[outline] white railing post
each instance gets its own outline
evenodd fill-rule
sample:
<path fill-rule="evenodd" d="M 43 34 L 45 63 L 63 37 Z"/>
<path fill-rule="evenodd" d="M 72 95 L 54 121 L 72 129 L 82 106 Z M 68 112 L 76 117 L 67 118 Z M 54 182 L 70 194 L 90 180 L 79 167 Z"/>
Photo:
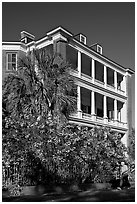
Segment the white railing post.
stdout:
<path fill-rule="evenodd" d="M 118 100 L 114 99 L 114 119 L 117 124 L 118 117 L 117 116 L 117 101 Z"/>
<path fill-rule="evenodd" d="M 127 103 L 125 103 L 127 102 L 123 103 L 123 107 L 121 109 L 121 122 L 127 123 Z"/>
<path fill-rule="evenodd" d="M 117 89 L 117 73 L 118 72 L 114 71 L 114 84 L 116 91 Z"/>
<path fill-rule="evenodd" d="M 104 99 L 103 103 L 104 107 L 103 106 L 104 110 L 103 114 L 104 122 L 107 123 L 108 122 L 107 111 L 107 98 L 104 94 Z"/>
<path fill-rule="evenodd" d="M 95 78 L 95 61 L 96 60 L 92 59 L 92 69 L 91 76 L 94 84 Z"/>
<path fill-rule="evenodd" d="M 81 104 L 81 90 L 80 86 L 77 86 L 77 95 L 78 93 L 77 100 L 77 105 L 78 117 L 81 118 L 82 118 Z"/>
<path fill-rule="evenodd" d="M 95 120 L 96 116 L 95 111 L 95 92 L 93 90 L 91 93 L 91 115 L 93 120 Z"/>
<path fill-rule="evenodd" d="M 126 94 L 126 76 L 124 74 L 123 79 L 123 81 L 121 83 L 121 90 L 125 92 Z"/>
<path fill-rule="evenodd" d="M 81 53 L 82 52 L 78 51 L 78 76 L 81 77 Z"/>
<path fill-rule="evenodd" d="M 106 89 L 107 83 L 107 68 L 104 64 L 104 85 Z"/>

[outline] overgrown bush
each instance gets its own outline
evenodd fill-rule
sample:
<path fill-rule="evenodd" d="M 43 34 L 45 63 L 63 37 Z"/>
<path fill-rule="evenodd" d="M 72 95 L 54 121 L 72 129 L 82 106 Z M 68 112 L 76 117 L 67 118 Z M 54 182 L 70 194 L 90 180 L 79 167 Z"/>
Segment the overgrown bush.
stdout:
<path fill-rule="evenodd" d="M 13 197 L 20 196 L 21 195 L 22 187 L 20 187 L 18 183 L 14 184 L 10 184 L 8 187 L 9 195 Z"/>
<path fill-rule="evenodd" d="M 78 184 L 86 182 L 88 180 L 91 182 L 107 182 L 111 180 L 117 167 L 119 162 L 125 159 L 126 147 L 122 144 L 120 135 L 111 131 L 111 130 L 104 127 L 100 128 L 96 127 L 90 129 L 90 130 L 86 127 L 80 127 L 76 125 L 66 123 L 60 130 L 60 132 L 55 131 L 53 127 L 49 126 L 45 132 L 45 138 L 41 134 L 35 143 L 32 142 L 30 147 L 31 153 L 31 158 L 29 161 L 33 164 L 28 164 L 29 169 L 28 176 L 30 179 L 34 180 L 36 184 L 43 183 L 53 184 L 58 183 L 78 183 Z M 33 151 L 31 150 L 33 145 Z M 33 163 L 31 162 L 33 157 Z"/>
<path fill-rule="evenodd" d="M 59 56 L 55 54 L 55 56 L 47 55 L 46 50 L 43 49 L 39 50 L 35 50 L 24 59 L 20 60 L 19 66 L 16 71 L 8 76 L 3 83 L 3 121 L 2 125 L 3 129 L 3 163 L 17 162 L 20 158 L 24 163 L 25 171 L 21 171 L 22 177 L 27 176 L 31 180 L 37 184 L 40 183 L 84 183 L 88 179 L 92 182 L 105 182 L 110 180 L 119 161 L 125 158 L 124 154 L 126 150 L 122 144 L 120 135 L 119 135 L 104 127 L 100 128 L 95 127 L 90 129 L 71 124 L 68 123 L 69 115 L 76 111 L 77 94 L 76 85 L 70 71 L 72 67 Z M 28 181 L 24 184 L 28 185 Z"/>
<path fill-rule="evenodd" d="M 69 125 L 62 127 L 61 132 L 57 135 L 51 134 L 49 139 L 48 139 L 45 147 L 45 151 L 43 155 L 43 162 L 46 168 L 51 171 L 56 175 L 57 175 L 61 178 L 62 182 L 69 182 L 76 181 L 81 183 L 86 181 L 89 177 L 91 182 L 108 182 L 113 176 L 114 172 L 117 167 L 119 162 L 125 159 L 125 155 L 126 149 L 124 145 L 122 144 L 120 135 L 112 132 L 106 128 L 99 128 L 95 127 L 89 130 L 85 127 L 86 128 L 81 128 L 75 125 Z M 50 155 L 50 157 L 47 156 Z"/>

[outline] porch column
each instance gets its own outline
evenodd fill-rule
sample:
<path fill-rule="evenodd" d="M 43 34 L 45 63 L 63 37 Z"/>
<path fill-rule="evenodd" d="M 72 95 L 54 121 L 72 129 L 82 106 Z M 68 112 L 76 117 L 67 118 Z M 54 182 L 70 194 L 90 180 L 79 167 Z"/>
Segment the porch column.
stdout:
<path fill-rule="evenodd" d="M 107 123 L 107 97 L 104 95 L 103 99 L 104 97 L 104 104 L 103 102 L 104 107 L 104 111 L 103 109 L 104 112 L 103 115 L 104 119 L 104 122 Z"/>
<path fill-rule="evenodd" d="M 81 104 L 81 89 L 79 85 L 77 87 L 77 95 L 78 93 L 77 98 L 77 105 L 78 117 L 81 118 L 82 117 Z"/>
<path fill-rule="evenodd" d="M 121 122 L 127 123 L 127 103 L 125 103 L 127 102 L 123 103 L 123 107 L 121 109 Z"/>
<path fill-rule="evenodd" d="M 123 76 L 123 81 L 121 83 L 121 88 L 125 93 L 126 89 L 126 76 Z"/>
<path fill-rule="evenodd" d="M 121 121 L 121 110 L 119 110 L 118 113 L 118 121 Z"/>
<path fill-rule="evenodd" d="M 93 119 L 94 121 L 95 119 L 95 115 L 96 117 L 95 110 L 95 92 L 93 91 L 91 91 L 91 115 Z"/>
<path fill-rule="evenodd" d="M 104 64 L 104 85 L 106 89 L 107 81 L 107 68 Z"/>
<path fill-rule="evenodd" d="M 118 72 L 114 71 L 114 84 L 116 91 L 117 89 L 117 73 Z"/>
<path fill-rule="evenodd" d="M 92 59 L 92 71 L 91 75 L 93 76 L 91 76 L 93 81 L 94 84 L 95 78 L 95 61 L 96 60 Z"/>
<path fill-rule="evenodd" d="M 81 53 L 82 52 L 78 51 L 78 76 L 81 77 Z"/>
<path fill-rule="evenodd" d="M 114 119 L 117 123 L 118 118 L 117 115 L 117 101 L 118 100 L 114 99 Z"/>

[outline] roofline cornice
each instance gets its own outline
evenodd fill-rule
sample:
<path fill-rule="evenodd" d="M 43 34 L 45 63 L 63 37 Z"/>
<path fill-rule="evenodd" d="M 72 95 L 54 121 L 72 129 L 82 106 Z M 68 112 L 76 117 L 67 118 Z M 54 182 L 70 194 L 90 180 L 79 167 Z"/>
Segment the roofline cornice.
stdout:
<path fill-rule="evenodd" d="M 135 72 L 135 71 L 129 68 L 127 68 L 126 71 L 127 72 L 130 74 L 134 74 Z"/>
<path fill-rule="evenodd" d="M 48 37 L 48 35 L 52 35 L 57 32 L 60 31 L 62 31 L 68 35 L 72 37 L 74 35 L 67 30 L 61 26 L 60 26 L 56 28 L 55 29 L 48 32 L 47 35 Z"/>
<path fill-rule="evenodd" d="M 21 45 L 23 43 L 19 42 L 4 42 L 6 41 L 2 42 L 2 45 L 6 45 L 4 44 L 8 45 L 6 44 L 13 45 Z"/>
<path fill-rule="evenodd" d="M 60 31 L 61 32 L 63 32 L 67 37 L 68 44 L 71 40 L 72 41 L 77 45 L 81 47 L 81 48 L 86 50 L 88 52 L 96 57 L 102 59 L 100 60 L 106 61 L 106 62 L 111 64 L 111 65 L 116 67 L 116 68 L 120 69 L 125 72 L 128 72 L 129 74 L 133 74 L 136 72 L 134 71 L 130 68 L 126 68 L 113 61 L 102 55 L 97 52 L 88 46 L 84 44 L 83 44 L 76 39 L 75 40 L 75 35 L 74 35 L 66 29 L 61 26 L 60 26 L 56 28 L 51 30 L 52 31 L 47 32 L 47 35 L 44 37 L 36 41 L 31 42 L 28 44 L 26 44 L 26 47 L 31 45 L 31 43 L 33 44 L 35 43 L 36 45 L 40 43 L 45 40 L 46 40 L 51 36 Z M 21 45 L 24 43 L 20 42 L 2 42 L 2 45 Z"/>
<path fill-rule="evenodd" d="M 34 38 L 36 37 L 32 34 L 26 31 L 21 31 L 21 35 L 23 33 L 25 33 L 32 37 L 33 38 Z"/>
<path fill-rule="evenodd" d="M 126 72 L 127 70 L 127 68 L 124 67 L 115 62 L 100 54 L 95 51 L 91 48 L 90 49 L 87 45 L 83 44 L 77 40 L 73 38 L 69 38 L 68 41 L 68 42 L 72 40 L 74 43 L 77 43 L 77 45 L 89 52 L 93 55 L 95 55 L 95 57 L 97 57 L 101 59 L 101 60 L 105 60 L 108 64 L 109 63 L 117 68 L 120 68 L 121 70 Z M 128 68 L 128 70 L 130 70 L 132 73 L 132 69 Z M 134 71 L 133 72 L 134 74 Z"/>

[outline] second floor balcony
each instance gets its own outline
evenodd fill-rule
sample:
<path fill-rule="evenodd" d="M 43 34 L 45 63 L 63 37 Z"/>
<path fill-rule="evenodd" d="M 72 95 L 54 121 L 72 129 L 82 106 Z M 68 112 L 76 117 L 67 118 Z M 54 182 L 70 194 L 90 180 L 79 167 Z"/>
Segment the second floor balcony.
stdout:
<path fill-rule="evenodd" d="M 110 69 L 109 65 L 106 65 L 97 60 L 95 60 L 83 53 L 69 46 L 68 45 L 66 55 L 69 63 L 71 64 L 72 68 L 72 73 L 76 76 L 90 83 L 94 83 L 96 85 L 104 88 L 117 93 L 125 96 L 126 94 L 126 79 L 125 75 L 111 67 Z"/>
<path fill-rule="evenodd" d="M 80 121 L 84 121 L 83 122 L 88 124 L 89 122 L 89 124 L 92 123 L 94 125 L 103 125 L 101 126 L 106 125 L 108 127 L 113 128 L 111 127 L 120 128 L 127 129 L 128 127 L 127 128 L 127 124 L 126 122 L 122 122 L 118 120 L 116 121 L 113 119 L 107 119 L 102 117 L 96 116 L 98 115 L 93 115 L 82 112 L 81 111 L 79 115 L 79 112 L 76 113 L 71 115 L 71 117 L 77 119 L 75 118 L 80 119 L 82 120 Z"/>
<path fill-rule="evenodd" d="M 71 116 L 88 123 L 90 123 L 104 125 L 104 124 L 109 126 L 110 127 L 128 128 L 127 127 L 127 110 L 126 101 L 124 102 L 118 100 L 114 98 L 111 98 L 93 91 L 87 89 L 83 87 L 78 86 L 78 91 L 77 108 L 77 112 Z"/>

